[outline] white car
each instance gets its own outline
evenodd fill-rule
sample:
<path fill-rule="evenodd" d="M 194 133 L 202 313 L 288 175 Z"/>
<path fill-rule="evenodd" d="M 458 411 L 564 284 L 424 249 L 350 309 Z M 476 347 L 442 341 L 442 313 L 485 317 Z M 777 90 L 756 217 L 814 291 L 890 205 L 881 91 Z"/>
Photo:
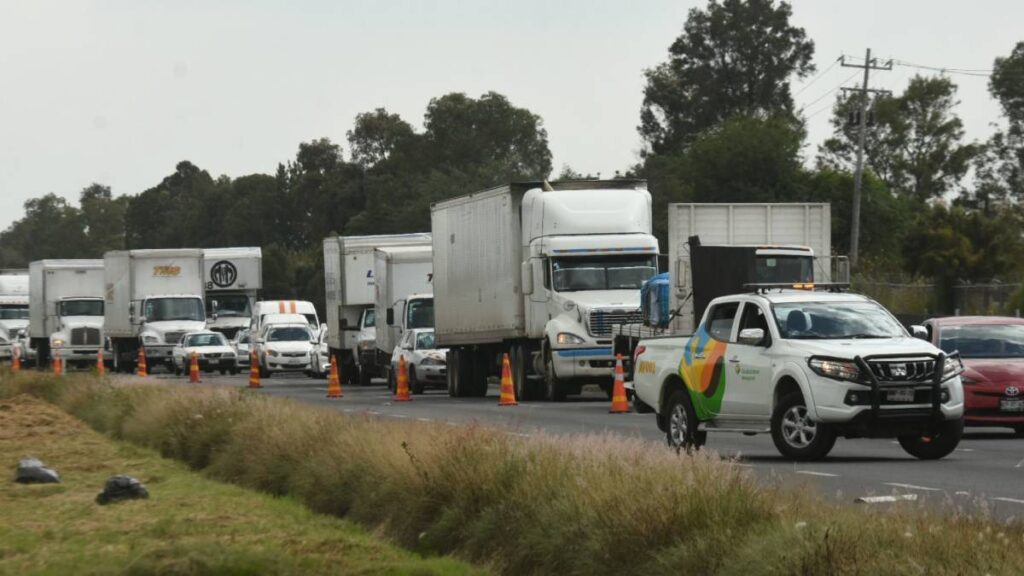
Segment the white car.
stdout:
<path fill-rule="evenodd" d="M 257 341 L 259 366 L 261 377 L 268 377 L 274 373 L 304 373 L 308 374 L 312 373 L 311 362 L 312 351 L 317 342 L 308 324 L 304 322 L 300 323 L 274 324 L 266 325 Z"/>
<path fill-rule="evenodd" d="M 407 330 L 399 344 L 394 350 L 391 361 L 391 376 L 388 382 L 393 393 L 397 386 L 397 379 L 399 358 L 404 357 L 407 369 L 409 386 L 412 393 L 421 394 L 427 386 L 439 388 L 447 388 L 447 368 L 446 359 L 447 349 L 435 348 L 434 328 Z"/>
<path fill-rule="evenodd" d="M 221 374 L 231 373 L 236 375 L 239 371 L 236 359 L 236 352 L 221 333 L 206 330 L 186 333 L 172 350 L 172 368 L 176 375 L 188 374 L 191 366 L 192 352 L 196 353 L 200 371 L 211 372 L 219 370 Z"/>
<path fill-rule="evenodd" d="M 329 377 L 330 372 L 330 358 L 329 345 L 327 340 L 328 336 L 326 325 L 321 327 L 318 343 L 312 348 L 312 371 L 311 376 L 321 378 Z"/>
<path fill-rule="evenodd" d="M 231 343 L 236 353 L 237 361 L 237 365 L 241 368 L 250 368 L 251 342 L 251 337 L 249 329 L 237 331 L 235 338 Z"/>

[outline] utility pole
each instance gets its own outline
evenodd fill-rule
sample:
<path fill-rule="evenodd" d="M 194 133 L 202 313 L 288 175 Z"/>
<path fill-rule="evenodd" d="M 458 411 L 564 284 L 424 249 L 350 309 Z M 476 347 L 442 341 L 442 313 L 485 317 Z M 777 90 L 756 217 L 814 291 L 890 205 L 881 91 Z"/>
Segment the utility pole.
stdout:
<path fill-rule="evenodd" d="M 864 72 L 862 88 L 842 88 L 844 92 L 848 91 L 861 93 L 858 122 L 859 126 L 852 213 L 850 248 L 850 263 L 852 268 L 857 266 L 859 251 L 860 219 L 864 156 L 864 151 L 867 123 L 868 95 L 872 93 L 879 94 L 891 94 L 886 90 L 869 89 L 869 75 L 871 70 L 880 70 L 891 71 L 893 64 L 892 60 L 887 61 L 884 65 L 879 65 L 877 59 L 871 59 L 871 48 L 867 48 L 864 65 L 847 63 L 844 55 L 841 59 L 841 67 L 863 68 Z"/>

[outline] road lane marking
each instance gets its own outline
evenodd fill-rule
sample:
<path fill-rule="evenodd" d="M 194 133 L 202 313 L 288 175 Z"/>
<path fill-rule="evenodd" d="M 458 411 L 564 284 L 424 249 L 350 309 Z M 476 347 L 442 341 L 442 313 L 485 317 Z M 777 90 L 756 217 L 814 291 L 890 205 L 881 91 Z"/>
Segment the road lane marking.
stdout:
<path fill-rule="evenodd" d="M 903 494 L 901 495 L 877 496 L 869 496 L 859 497 L 855 499 L 855 503 L 866 503 L 870 504 L 881 503 L 887 503 L 903 501 L 917 501 L 917 494 Z"/>
<path fill-rule="evenodd" d="M 1001 497 L 995 497 L 991 500 L 1020 504 L 1024 504 L 1024 500 L 1020 499 Z"/>
<path fill-rule="evenodd" d="M 915 485 L 911 484 L 898 483 L 886 482 L 885 485 L 901 488 L 913 490 L 930 491 L 942 491 L 942 489 Z"/>
<path fill-rule="evenodd" d="M 801 474 L 814 476 L 829 477 L 838 477 L 838 474 L 823 472 L 814 471 L 806 470 L 797 470 L 796 473 Z"/>
<path fill-rule="evenodd" d="M 975 449 L 967 448 L 957 448 L 956 451 L 963 452 L 973 452 L 974 450 Z"/>
<path fill-rule="evenodd" d="M 388 414 L 388 416 L 396 418 L 403 418 L 401 419 L 409 418 L 409 416 L 400 414 Z"/>
<path fill-rule="evenodd" d="M 418 421 L 423 422 L 431 422 L 433 421 L 429 418 L 419 417 L 421 418 L 417 418 Z"/>
<path fill-rule="evenodd" d="M 970 492 L 966 491 L 957 491 L 956 490 L 955 495 L 960 496 L 970 496 Z"/>

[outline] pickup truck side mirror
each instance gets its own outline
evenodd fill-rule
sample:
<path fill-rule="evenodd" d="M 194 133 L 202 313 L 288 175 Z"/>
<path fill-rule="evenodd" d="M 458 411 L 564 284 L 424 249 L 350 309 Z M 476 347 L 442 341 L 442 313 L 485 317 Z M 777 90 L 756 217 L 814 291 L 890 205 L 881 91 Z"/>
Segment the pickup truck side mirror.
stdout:
<path fill-rule="evenodd" d="M 928 329 L 923 326 L 917 325 L 911 325 L 910 328 L 911 335 L 916 338 L 928 341 L 929 339 Z"/>
<path fill-rule="evenodd" d="M 386 323 L 389 327 L 394 325 L 394 308 L 387 308 L 386 313 Z"/>
<path fill-rule="evenodd" d="M 765 331 L 760 328 L 748 328 L 740 331 L 738 339 L 739 343 L 741 344 L 753 346 L 761 346 L 765 338 Z"/>

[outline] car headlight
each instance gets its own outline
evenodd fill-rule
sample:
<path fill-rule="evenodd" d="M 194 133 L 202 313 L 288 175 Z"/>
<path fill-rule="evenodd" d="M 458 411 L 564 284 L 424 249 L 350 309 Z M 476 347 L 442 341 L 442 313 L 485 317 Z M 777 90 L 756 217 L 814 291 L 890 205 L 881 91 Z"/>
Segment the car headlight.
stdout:
<path fill-rule="evenodd" d="M 571 344 L 569 345 L 578 344 L 584 344 L 586 340 L 576 335 L 571 333 L 567 333 L 563 332 L 558 334 L 556 340 L 558 344 L 562 345 Z"/>
<path fill-rule="evenodd" d="M 942 381 L 946 381 L 963 373 L 964 369 L 962 362 L 958 356 L 954 356 L 945 358 L 945 364 L 943 368 Z"/>
<path fill-rule="evenodd" d="M 161 342 L 158 336 L 151 334 L 147 334 L 143 336 L 143 342 L 147 344 L 155 344 Z"/>
<path fill-rule="evenodd" d="M 64 344 L 64 340 L 59 338 L 56 338 L 51 340 L 51 347 L 53 347 L 58 348 L 63 346 Z"/>
<path fill-rule="evenodd" d="M 808 362 L 809 367 L 818 375 L 839 380 L 843 380 L 856 382 L 860 382 L 860 370 L 854 362 L 850 361 L 825 358 L 811 357 Z"/>
<path fill-rule="evenodd" d="M 275 350 L 271 349 L 272 350 L 268 350 L 268 354 L 271 356 L 275 357 L 279 356 L 279 352 Z"/>

